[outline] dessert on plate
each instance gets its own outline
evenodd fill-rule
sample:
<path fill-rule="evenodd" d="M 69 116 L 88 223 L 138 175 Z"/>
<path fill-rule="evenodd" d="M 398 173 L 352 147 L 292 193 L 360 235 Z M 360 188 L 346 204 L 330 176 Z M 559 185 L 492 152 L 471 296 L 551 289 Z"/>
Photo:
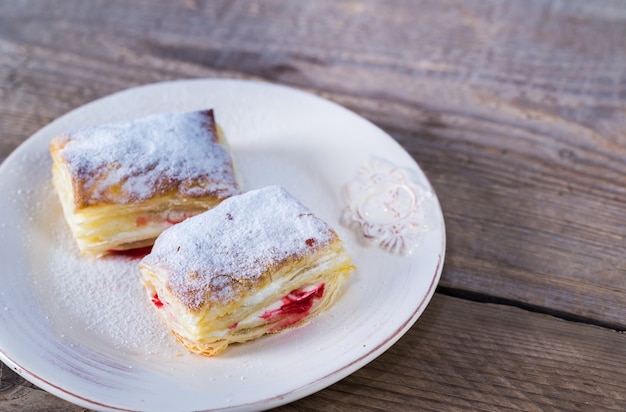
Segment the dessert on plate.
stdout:
<path fill-rule="evenodd" d="M 55 136 L 49 145 L 53 161 L 53 184 L 60 199 L 64 215 L 80 250 L 83 254 L 100 256 L 108 253 L 150 246 L 161 232 L 174 224 L 212 208 L 227 198 L 240 193 L 240 188 L 224 135 L 215 120 L 213 109 L 182 113 L 156 114 L 126 123 L 99 125 Z"/>
<path fill-rule="evenodd" d="M 226 199 L 216 207 L 166 230 L 157 239 L 151 252 L 139 264 L 148 297 L 167 326 L 181 343 L 191 352 L 215 356 L 231 343 L 244 342 L 300 324 L 332 305 L 341 293 L 343 285 L 355 268 L 350 257 L 336 232 L 284 189 L 278 186 L 270 186 Z"/>

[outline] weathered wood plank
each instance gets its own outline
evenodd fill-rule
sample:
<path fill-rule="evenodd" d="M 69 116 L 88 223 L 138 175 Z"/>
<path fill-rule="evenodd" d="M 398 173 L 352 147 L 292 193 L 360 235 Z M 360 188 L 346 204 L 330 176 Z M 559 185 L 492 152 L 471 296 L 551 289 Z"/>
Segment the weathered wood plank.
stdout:
<path fill-rule="evenodd" d="M 626 335 L 594 326 L 564 321 L 547 315 L 530 313 L 511 307 L 472 302 L 436 294 L 428 308 L 412 329 L 385 353 L 368 365 L 345 379 L 320 392 L 278 409 L 284 411 L 321 410 L 337 411 L 357 408 L 361 410 L 403 410 L 442 411 L 490 410 L 495 411 L 518 410 L 532 411 L 589 410 L 622 411 L 626 406 L 626 394 L 623 386 L 626 381 Z M 27 386 L 16 391 L 0 392 L 0 410 L 18 410 L 41 411 L 65 407 L 68 412 L 82 411 L 38 389 Z"/>
<path fill-rule="evenodd" d="M 623 334 L 592 326 L 576 324 L 544 315 L 527 313 L 519 309 L 489 304 L 473 303 L 441 295 L 437 295 L 421 319 L 395 346 L 367 367 L 319 394 L 284 408 L 297 411 L 300 407 L 341 409 L 346 406 L 357 404 L 369 410 L 392 409 L 415 410 L 534 410 L 620 410 L 626 407 L 626 398 L 623 389 L 626 347 Z"/>

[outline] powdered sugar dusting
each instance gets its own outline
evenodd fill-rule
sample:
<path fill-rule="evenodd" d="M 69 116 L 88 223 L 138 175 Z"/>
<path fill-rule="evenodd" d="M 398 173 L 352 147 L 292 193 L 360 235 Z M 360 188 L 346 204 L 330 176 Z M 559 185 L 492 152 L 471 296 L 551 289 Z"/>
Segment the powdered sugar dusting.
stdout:
<path fill-rule="evenodd" d="M 121 352 L 133 352 L 147 357 L 153 355 L 176 357 L 180 350 L 174 338 L 151 309 L 140 281 L 140 273 L 137 266 L 139 260 L 118 256 L 109 256 L 105 258 L 95 259 L 82 256 L 76 251 L 70 233 L 59 218 L 53 240 L 50 244 L 49 255 L 49 270 L 36 282 L 45 305 L 49 308 L 50 319 L 60 331 L 61 335 L 69 338 L 73 335 L 80 336 L 81 341 L 87 336 L 92 336 L 103 344 L 111 345 Z"/>
<path fill-rule="evenodd" d="M 177 189 L 183 196 L 197 196 L 212 195 L 223 199 L 239 192 L 234 175 L 230 156 L 226 149 L 218 143 L 212 110 L 195 112 L 162 114 L 153 115 L 127 123 L 96 126 L 73 132 L 59 138 L 68 140 L 61 152 L 68 165 L 71 174 L 80 177 L 83 192 L 93 201 L 125 203 L 149 198 L 156 193 L 166 193 Z M 111 186 L 119 186 L 123 191 L 111 193 Z"/>
<path fill-rule="evenodd" d="M 166 230 L 157 240 L 150 254 L 141 263 L 150 266 L 159 266 L 170 276 L 166 283 L 168 287 L 190 309 L 198 309 L 205 304 L 230 302 L 243 289 L 254 285 L 270 268 L 278 266 L 286 260 L 301 257 L 314 248 L 328 244 L 335 235 L 331 228 L 284 189 L 277 186 L 271 186 L 227 199 L 215 208 Z"/>

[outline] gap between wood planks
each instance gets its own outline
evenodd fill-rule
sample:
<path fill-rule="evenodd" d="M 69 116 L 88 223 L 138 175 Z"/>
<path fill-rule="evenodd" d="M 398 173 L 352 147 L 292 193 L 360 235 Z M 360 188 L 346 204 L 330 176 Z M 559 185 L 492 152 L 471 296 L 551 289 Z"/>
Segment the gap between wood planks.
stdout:
<path fill-rule="evenodd" d="M 532 312 L 549 315 L 567 321 L 582 323 L 596 326 L 613 330 L 620 333 L 626 332 L 626 330 L 623 326 L 612 323 L 577 315 L 523 302 L 505 298 L 493 296 L 481 293 L 441 286 L 438 286 L 436 292 L 448 296 L 467 300 L 480 303 L 487 303 L 515 307 Z"/>

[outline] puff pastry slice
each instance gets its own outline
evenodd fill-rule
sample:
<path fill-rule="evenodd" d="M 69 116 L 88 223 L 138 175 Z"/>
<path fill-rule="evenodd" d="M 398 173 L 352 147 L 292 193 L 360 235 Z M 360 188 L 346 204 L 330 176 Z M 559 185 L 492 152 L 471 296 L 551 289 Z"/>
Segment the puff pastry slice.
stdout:
<path fill-rule="evenodd" d="M 283 188 L 276 185 L 228 198 L 215 208 L 164 231 L 157 240 L 151 252 L 139 264 L 148 297 L 167 326 L 181 343 L 191 352 L 207 355 L 216 355 L 230 344 L 247 341 L 297 325 L 332 305 L 341 293 L 343 285 L 355 268 L 351 259 L 337 233 Z"/>
<path fill-rule="evenodd" d="M 88 255 L 97 255 L 149 246 L 162 231 L 186 218 L 208 210 L 227 198 L 240 193 L 240 188 L 231 157 L 223 133 L 216 123 L 212 110 L 183 113 L 157 114 L 126 123 L 101 125 L 59 135 L 51 139 L 50 150 L 53 161 L 53 184 L 60 199 L 65 217 L 81 252 Z"/>

